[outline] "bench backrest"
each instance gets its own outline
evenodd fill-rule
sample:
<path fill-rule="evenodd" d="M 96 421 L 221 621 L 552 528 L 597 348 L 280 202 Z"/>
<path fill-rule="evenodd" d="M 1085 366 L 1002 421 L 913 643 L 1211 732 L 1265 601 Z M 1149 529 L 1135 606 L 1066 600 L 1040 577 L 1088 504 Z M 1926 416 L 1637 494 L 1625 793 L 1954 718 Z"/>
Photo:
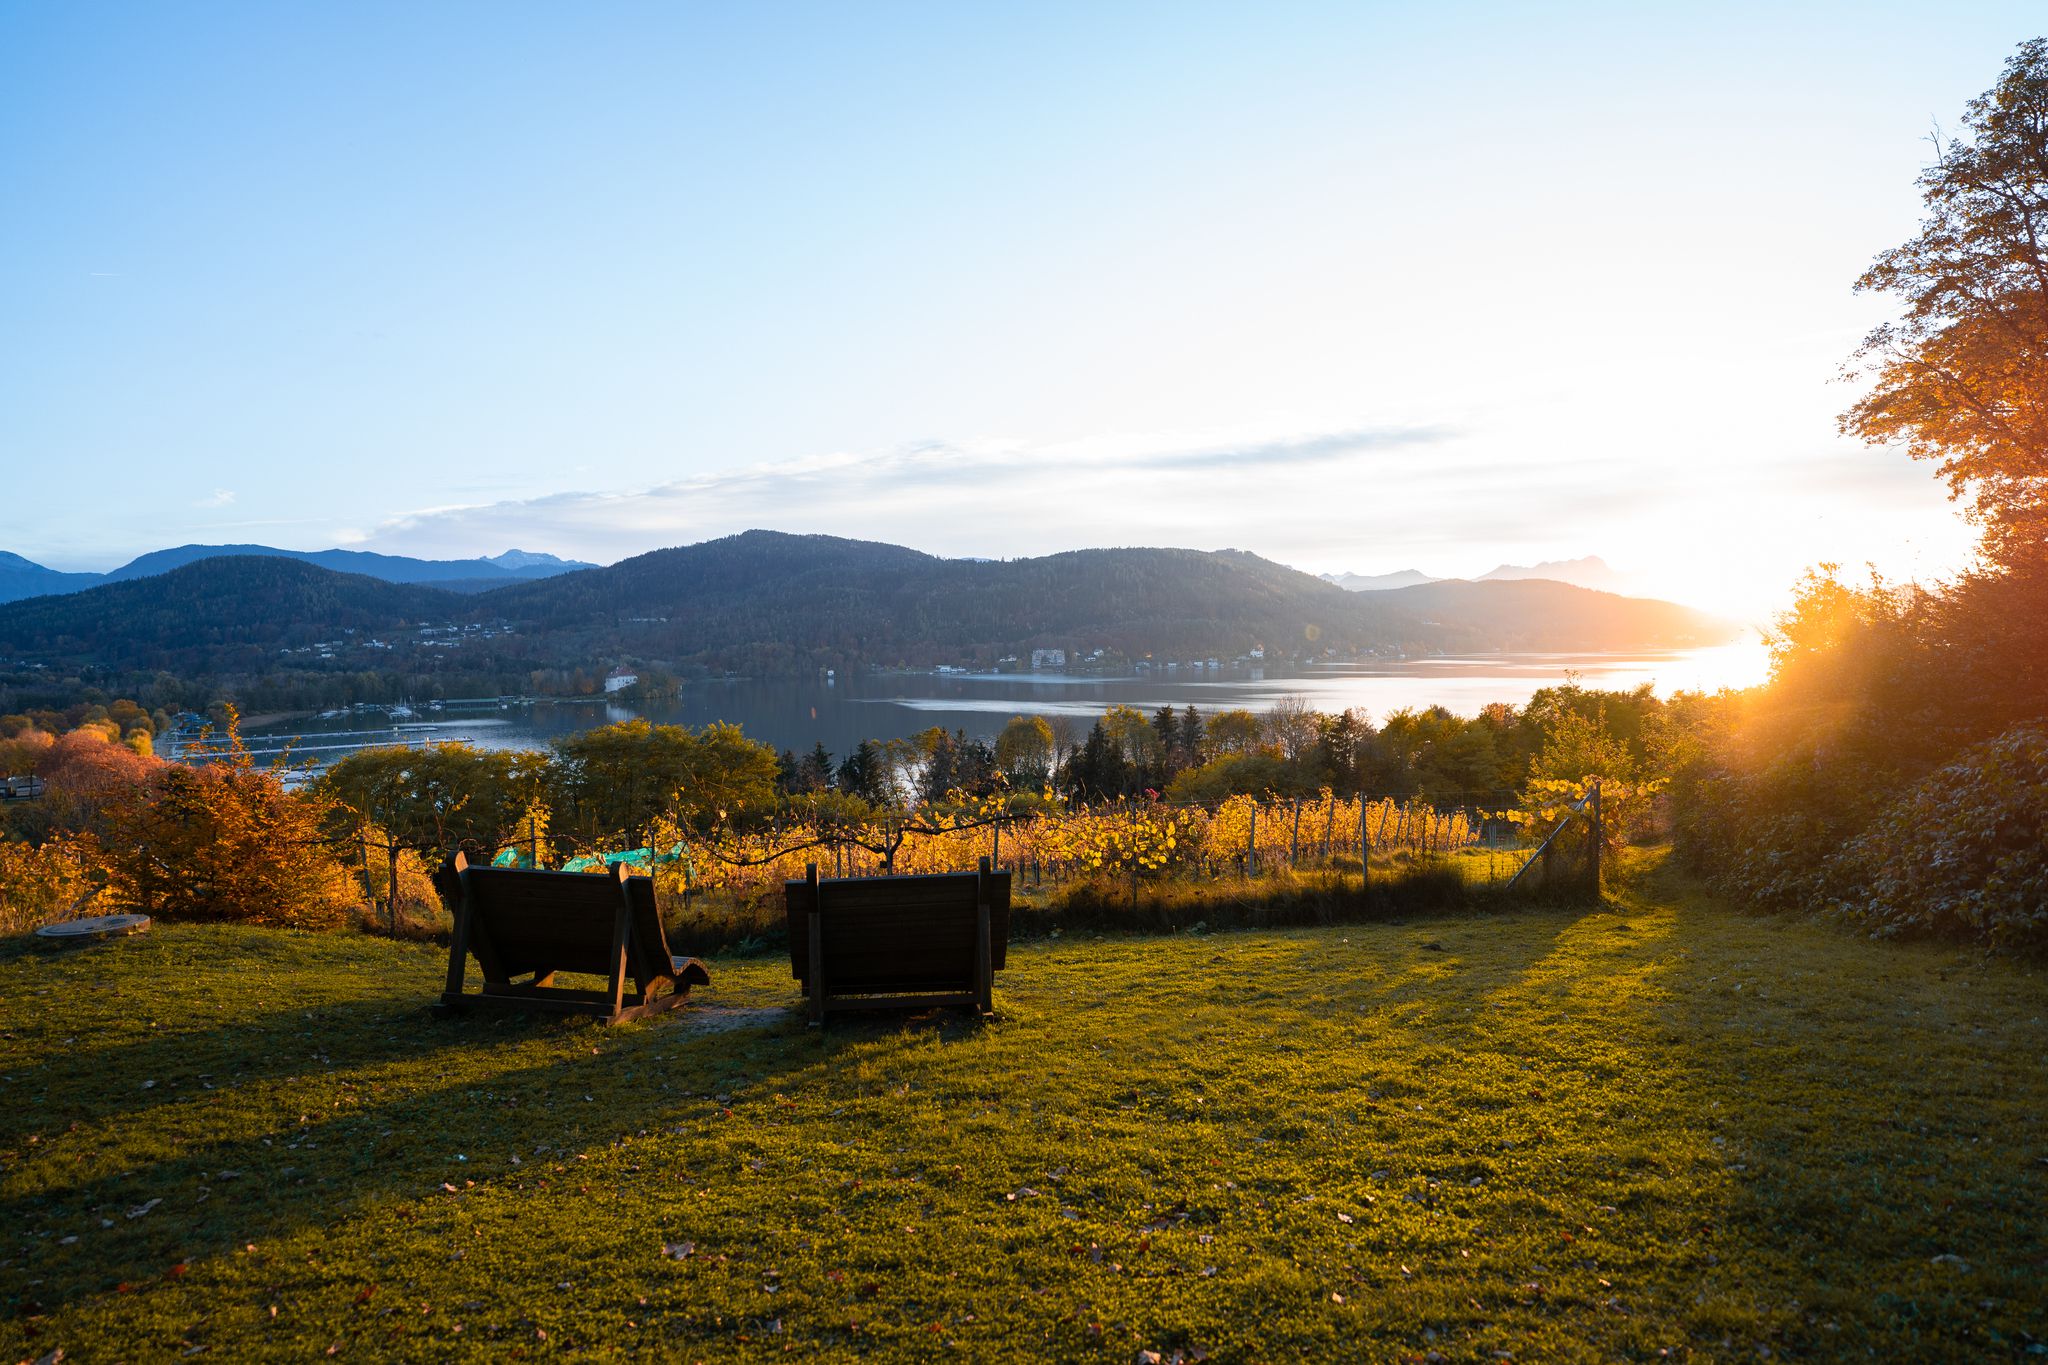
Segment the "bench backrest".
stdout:
<path fill-rule="evenodd" d="M 978 874 L 952 874 L 819 880 L 816 900 L 822 903 L 822 952 L 827 989 L 836 994 L 973 989 L 977 938 Z M 808 988 L 810 915 L 815 911 L 809 881 L 786 882 L 786 914 L 793 976 Z M 985 874 L 989 902 L 992 970 L 1005 966 L 1010 894 L 1009 872 Z"/>
<path fill-rule="evenodd" d="M 669 973 L 670 957 L 650 877 L 574 873 L 468 866 L 460 873 L 472 919 L 472 944 L 481 936 L 507 975 L 548 971 L 610 975 L 614 932 L 623 894 L 630 908 L 629 971 L 641 982 Z"/>

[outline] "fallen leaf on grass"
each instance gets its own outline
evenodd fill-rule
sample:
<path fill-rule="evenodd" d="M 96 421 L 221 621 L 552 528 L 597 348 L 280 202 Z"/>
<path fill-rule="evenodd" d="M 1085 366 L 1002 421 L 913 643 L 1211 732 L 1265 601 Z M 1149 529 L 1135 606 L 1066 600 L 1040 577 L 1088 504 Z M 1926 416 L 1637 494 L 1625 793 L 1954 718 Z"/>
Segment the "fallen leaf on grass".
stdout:
<path fill-rule="evenodd" d="M 375 1284 L 369 1284 L 360 1290 L 354 1299 L 354 1304 L 361 1305 L 369 1303 L 378 1289 Z"/>
<path fill-rule="evenodd" d="M 126 1212 L 126 1217 L 132 1220 L 145 1216 L 162 1202 L 162 1198 L 153 1198 L 140 1205 L 130 1207 Z"/>
<path fill-rule="evenodd" d="M 696 1246 L 692 1240 L 675 1243 L 663 1243 L 663 1256 L 679 1260 L 685 1259 L 695 1253 Z"/>

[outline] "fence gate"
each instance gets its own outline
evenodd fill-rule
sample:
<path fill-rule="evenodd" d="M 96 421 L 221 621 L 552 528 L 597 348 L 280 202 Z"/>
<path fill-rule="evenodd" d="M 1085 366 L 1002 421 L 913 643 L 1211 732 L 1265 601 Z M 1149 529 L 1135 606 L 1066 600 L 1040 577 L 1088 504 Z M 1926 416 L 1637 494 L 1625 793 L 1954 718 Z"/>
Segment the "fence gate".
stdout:
<path fill-rule="evenodd" d="M 1510 880 L 1506 887 L 1577 892 L 1598 899 L 1601 887 L 1601 862 L 1605 835 L 1600 800 L 1600 783 L 1595 779 Z"/>

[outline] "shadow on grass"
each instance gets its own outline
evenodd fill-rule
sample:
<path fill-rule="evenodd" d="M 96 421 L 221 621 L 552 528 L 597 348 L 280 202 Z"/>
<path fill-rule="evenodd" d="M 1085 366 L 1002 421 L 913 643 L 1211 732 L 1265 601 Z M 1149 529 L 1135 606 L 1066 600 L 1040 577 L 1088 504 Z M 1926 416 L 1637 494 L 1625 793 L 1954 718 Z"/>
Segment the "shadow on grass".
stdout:
<path fill-rule="evenodd" d="M 771 962 L 750 965 L 738 998 L 712 990 L 705 1003 L 754 1007 L 744 1033 L 695 1027 L 692 1010 L 612 1031 L 585 1020 L 481 1010 L 446 1022 L 428 1012 L 438 983 L 437 953 L 314 936 L 254 931 L 194 931 L 38 961 L 28 989 L 51 993 L 36 1065 L 9 1078 L 5 1178 L 0 1185 L 0 1226 L 17 1229 L 21 1254 L 8 1247 L 8 1307 L 46 1311 L 117 1288 L 160 1280 L 173 1266 L 276 1240 L 376 1208 L 453 1198 L 445 1184 L 555 1179 L 582 1153 L 705 1118 L 732 1097 L 847 1083 L 846 1054 L 868 1063 L 902 1051 L 976 1043 L 989 1029 L 956 1010 L 838 1015 L 821 1031 L 806 1028 L 795 988 Z M 1194 988 L 1222 993 L 1256 1022 L 1260 1000 L 1299 991 L 1304 979 L 1341 997 L 1344 1007 L 1403 1008 L 1441 994 L 1457 948 L 1434 939 L 1477 930 L 1485 921 L 1448 918 L 1397 930 L 1417 939 L 1394 963 L 1358 971 L 1320 942 L 1207 935 L 1152 945 L 1119 937 L 1111 951 L 1210 954 L 1223 970 L 1207 973 L 1182 961 L 1155 989 L 1162 1010 Z M 1084 1007 L 1033 992 L 1028 957 L 998 978 L 998 1020 L 1067 1034 L 1086 1027 Z M 1505 942 L 1488 970 L 1513 977 L 1541 959 L 1573 920 L 1563 914 Z M 1143 980 L 1125 1002 L 1155 991 Z"/>
<path fill-rule="evenodd" d="M 383 1003 L 319 1010 L 317 1053 L 305 1053 L 304 1015 L 286 1010 L 256 1023 L 109 1052 L 82 1075 L 55 1073 L 45 1112 L 65 1125 L 11 1164 L 0 1224 L 26 1233 L 121 1236 L 116 1256 L 38 1256 L 35 1285 L 9 1294 L 17 1311 L 32 1302 L 46 1308 L 129 1283 L 161 1279 L 171 1265 L 341 1219 L 380 1201 L 449 1198 L 442 1181 L 514 1176 L 522 1164 L 572 1160 L 577 1152 L 675 1122 L 681 1111 L 701 1112 L 724 1087 L 774 1085 L 783 1071 L 815 1064 L 819 1048 L 794 1011 L 766 1046 L 735 1047 L 731 1034 L 691 1031 L 687 1011 L 631 1030 L 604 1030 L 585 1021 L 505 1015 L 436 1021 L 423 1009 L 397 1015 Z M 144 1092 L 133 1077 L 172 1070 L 222 1076 L 215 1090 L 163 1082 Z M 402 1070 L 425 1064 L 446 1080 L 420 1090 Z M 128 1125 L 148 1125 L 148 1145 L 124 1148 L 120 1136 Z M 65 1166 L 97 1167 L 96 1173 L 74 1181 Z M 378 1092 L 401 1085 L 407 1093 L 384 1099 Z M 388 1035 L 403 1027 L 402 1053 Z M 918 1032 L 946 1034 L 943 1023 Z"/>
<path fill-rule="evenodd" d="M 1939 1359 L 2038 1353 L 2048 1314 L 2048 1140 L 2048 1075 L 2042 1072 L 2040 1019 L 2048 998 L 2038 977 L 1966 950 L 1919 944 L 1876 946 L 1831 926 L 1734 914 L 1674 867 L 1650 873 L 1647 894 L 1680 910 L 1649 1024 L 1663 1043 L 1719 1197 L 1692 1220 L 1698 1267 L 1696 1331 L 1708 1347 L 1719 1337 L 1763 1343 L 1795 1354 Z"/>
<path fill-rule="evenodd" d="M 452 1198 L 442 1184 L 526 1179 L 586 1152 L 713 1115 L 733 1099 L 830 1079 L 842 1052 L 973 1043 L 986 1027 L 957 1009 L 835 1017 L 822 1031 L 806 1027 L 796 990 L 753 968 L 739 1000 L 700 991 L 702 1004 L 613 1030 L 583 1018 L 477 1009 L 452 1020 L 433 1016 L 432 954 L 409 954 L 404 990 L 393 992 L 391 960 L 341 972 L 321 964 L 365 949 L 314 937 L 233 930 L 228 950 L 210 953 L 212 978 L 181 977 L 179 999 L 154 999 L 148 983 L 194 947 L 170 935 L 143 954 L 57 956 L 31 978 L 57 1008 L 93 1007 L 41 1028 L 42 1046 L 8 1062 L 8 1115 L 0 1120 L 0 1223 L 20 1240 L 0 1258 L 7 1310 L 44 1312 L 125 1285 L 160 1281 L 172 1266 L 279 1239 L 383 1204 Z M 271 970 L 281 955 L 327 990 L 302 996 Z M 95 1044 L 92 1036 L 111 1025 L 129 1036 Z"/>

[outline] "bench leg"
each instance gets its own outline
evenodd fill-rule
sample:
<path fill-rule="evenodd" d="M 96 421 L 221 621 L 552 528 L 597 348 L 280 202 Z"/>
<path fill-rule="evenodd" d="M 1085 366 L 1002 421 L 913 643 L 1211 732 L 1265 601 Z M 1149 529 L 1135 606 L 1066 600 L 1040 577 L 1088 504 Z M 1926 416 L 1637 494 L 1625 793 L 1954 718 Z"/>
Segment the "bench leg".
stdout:
<path fill-rule="evenodd" d="M 808 948 L 809 1024 L 813 1027 L 822 1027 L 825 1015 L 825 986 L 823 961 L 821 909 L 814 895 L 809 922 Z"/>
<path fill-rule="evenodd" d="M 982 1014 L 992 1013 L 992 934 L 990 906 L 984 898 L 977 906 L 977 942 L 974 978 L 978 1012 Z"/>
<path fill-rule="evenodd" d="M 628 937 L 630 930 L 630 911 L 623 899 L 616 913 L 608 991 L 609 1014 L 611 1022 L 619 1022 L 624 1007 L 623 1000 L 628 966 Z"/>
<path fill-rule="evenodd" d="M 460 1010 L 469 952 L 470 909 L 466 902 L 458 903 L 442 1002 L 446 1012 L 455 1012 Z"/>

